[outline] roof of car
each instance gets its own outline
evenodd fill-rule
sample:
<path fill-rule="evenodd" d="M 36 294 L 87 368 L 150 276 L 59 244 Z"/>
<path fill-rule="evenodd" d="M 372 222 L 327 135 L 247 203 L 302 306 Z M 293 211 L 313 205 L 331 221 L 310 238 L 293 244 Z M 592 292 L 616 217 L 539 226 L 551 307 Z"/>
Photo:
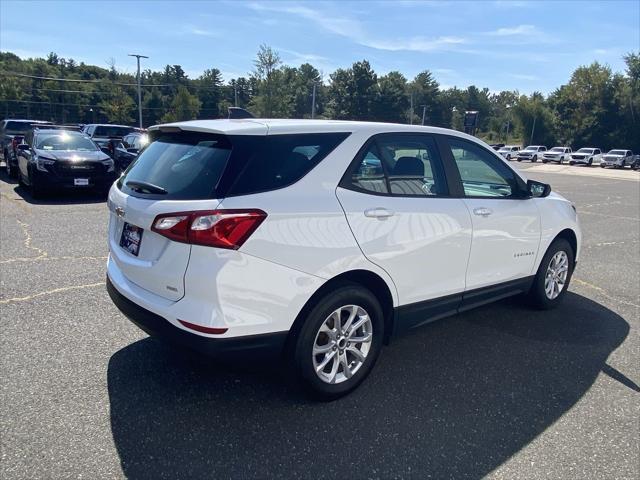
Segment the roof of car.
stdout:
<path fill-rule="evenodd" d="M 383 131 L 387 132 L 400 131 L 451 133 L 453 131 L 443 128 L 415 125 L 354 121 L 327 120 L 287 119 L 238 119 L 232 120 L 222 119 L 220 120 L 197 120 L 159 125 L 149 127 L 148 131 L 178 129 L 183 130 L 214 133 L 253 135 L 305 133 L 369 131 L 373 133 Z"/>

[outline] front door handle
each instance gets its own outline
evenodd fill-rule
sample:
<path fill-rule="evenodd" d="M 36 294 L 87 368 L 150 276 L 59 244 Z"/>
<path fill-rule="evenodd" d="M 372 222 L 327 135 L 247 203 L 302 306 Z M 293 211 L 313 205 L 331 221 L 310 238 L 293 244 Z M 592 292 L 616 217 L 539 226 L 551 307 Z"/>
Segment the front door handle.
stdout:
<path fill-rule="evenodd" d="M 493 213 L 494 212 L 490 209 L 485 207 L 478 207 L 473 210 L 473 213 L 478 216 L 487 217 Z"/>
<path fill-rule="evenodd" d="M 378 218 L 382 218 L 382 219 L 390 217 L 394 215 L 394 212 L 382 207 L 376 207 L 378 208 L 374 208 L 368 209 L 364 211 L 364 215 L 367 217 Z"/>

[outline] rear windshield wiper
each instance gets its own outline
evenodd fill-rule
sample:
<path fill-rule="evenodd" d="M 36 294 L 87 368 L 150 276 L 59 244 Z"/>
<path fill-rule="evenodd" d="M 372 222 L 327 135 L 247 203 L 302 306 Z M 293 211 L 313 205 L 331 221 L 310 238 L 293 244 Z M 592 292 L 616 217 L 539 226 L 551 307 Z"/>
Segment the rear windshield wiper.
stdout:
<path fill-rule="evenodd" d="M 150 193 L 155 194 L 168 194 L 167 190 L 159 186 L 146 182 L 138 181 L 134 180 L 130 180 L 124 184 L 132 189 L 137 191 Z"/>

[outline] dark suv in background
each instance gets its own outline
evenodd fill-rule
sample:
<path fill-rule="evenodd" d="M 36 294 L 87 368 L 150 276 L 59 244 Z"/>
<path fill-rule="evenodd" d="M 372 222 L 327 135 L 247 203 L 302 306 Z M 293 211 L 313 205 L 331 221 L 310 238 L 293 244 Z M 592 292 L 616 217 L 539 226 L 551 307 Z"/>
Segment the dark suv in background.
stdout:
<path fill-rule="evenodd" d="M 88 124 L 83 127 L 83 132 L 92 138 L 92 139 L 97 145 L 111 156 L 113 157 L 116 148 L 125 136 L 135 131 L 134 127 L 122 125 L 100 124 Z"/>
<path fill-rule="evenodd" d="M 4 119 L 0 125 L 0 147 L 5 163 L 5 168 L 8 176 L 12 178 L 17 177 L 17 146 L 22 142 L 25 135 L 37 125 L 47 125 L 51 122 L 25 119 Z"/>
<path fill-rule="evenodd" d="M 148 137 L 146 133 L 138 132 L 134 132 L 123 137 L 122 142 L 118 143 L 112 156 L 115 162 L 116 168 L 120 172 L 125 170 L 138 155 L 141 150 L 148 144 Z"/>
<path fill-rule="evenodd" d="M 113 159 L 105 153 L 86 135 L 80 132 L 55 129 L 40 129 L 36 128 L 26 134 L 24 142 L 18 146 L 18 166 L 20 183 L 24 186 L 28 187 L 33 197 L 38 197 L 47 191 L 56 188 L 89 188 L 106 192 L 117 177 Z"/>

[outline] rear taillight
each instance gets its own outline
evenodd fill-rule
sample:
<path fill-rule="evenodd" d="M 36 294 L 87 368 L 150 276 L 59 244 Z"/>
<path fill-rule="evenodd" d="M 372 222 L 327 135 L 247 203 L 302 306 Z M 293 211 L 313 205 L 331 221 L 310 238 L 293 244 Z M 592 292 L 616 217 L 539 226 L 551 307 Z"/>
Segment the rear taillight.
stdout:
<path fill-rule="evenodd" d="M 170 239 L 178 242 L 229 249 L 237 249 L 241 246 L 266 218 L 267 214 L 263 211 L 256 209 L 239 210 L 230 209 L 226 210 L 180 212 L 158 215 L 154 220 L 151 230 Z"/>

